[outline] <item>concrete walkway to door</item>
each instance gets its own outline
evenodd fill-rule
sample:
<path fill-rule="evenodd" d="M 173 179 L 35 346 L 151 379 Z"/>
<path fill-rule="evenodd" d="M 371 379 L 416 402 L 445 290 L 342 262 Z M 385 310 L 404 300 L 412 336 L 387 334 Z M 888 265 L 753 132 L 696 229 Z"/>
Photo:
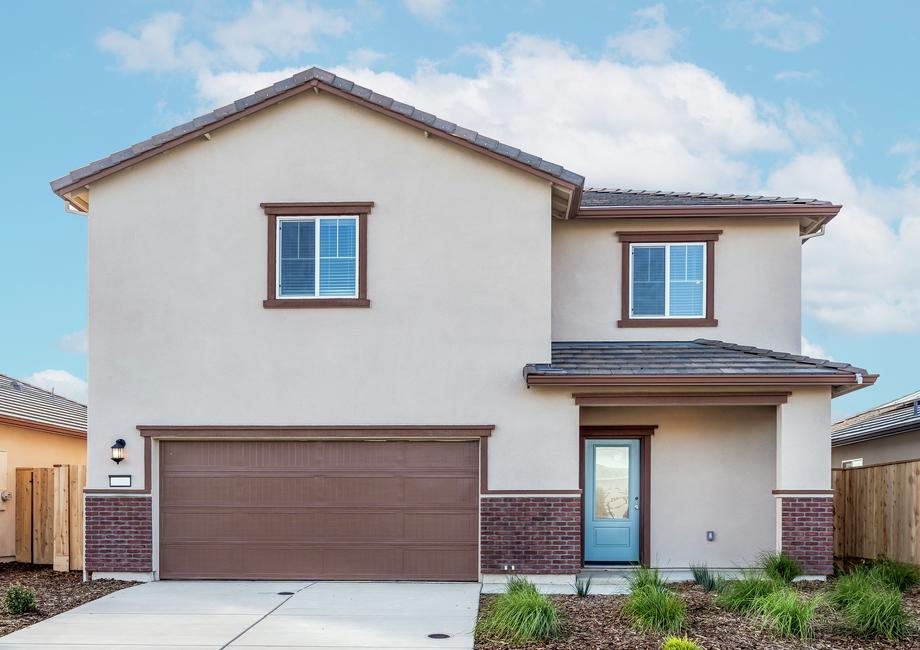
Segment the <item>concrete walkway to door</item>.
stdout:
<path fill-rule="evenodd" d="M 97 648 L 112 649 L 185 648 L 198 650 L 228 648 L 282 648 L 339 649 L 356 648 L 405 649 L 428 648 L 471 649 L 480 591 L 479 583 L 246 582 L 177 582 L 163 581 L 130 587 L 1 638 L 0 650 L 48 648 L 52 650 Z M 428 634 L 447 634 L 449 638 L 431 639 Z"/>

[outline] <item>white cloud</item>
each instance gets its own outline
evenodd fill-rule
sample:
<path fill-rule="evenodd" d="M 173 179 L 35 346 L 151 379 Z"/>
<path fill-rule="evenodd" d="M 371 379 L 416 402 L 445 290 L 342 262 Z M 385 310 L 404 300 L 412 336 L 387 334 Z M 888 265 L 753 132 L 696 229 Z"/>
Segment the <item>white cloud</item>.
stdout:
<path fill-rule="evenodd" d="M 346 65 L 351 68 L 368 68 L 386 58 L 384 53 L 368 48 L 359 48 L 348 53 L 346 61 Z"/>
<path fill-rule="evenodd" d="M 829 357 L 824 348 L 817 344 L 811 342 L 803 336 L 801 338 L 801 354 L 819 359 L 828 359 Z"/>
<path fill-rule="evenodd" d="M 88 387 L 86 381 L 64 370 L 52 369 L 47 369 L 32 374 L 23 381 L 46 390 L 53 391 L 59 395 L 86 404 L 88 393 Z"/>
<path fill-rule="evenodd" d="M 724 25 L 730 29 L 741 29 L 751 33 L 754 42 L 777 50 L 789 52 L 797 51 L 822 40 L 824 33 L 820 22 L 821 16 L 815 8 L 804 15 L 796 16 L 786 13 L 777 13 L 769 8 L 773 3 L 768 0 L 739 0 L 728 5 L 725 9 Z"/>
<path fill-rule="evenodd" d="M 68 352 L 78 354 L 87 354 L 87 334 L 86 330 L 82 330 L 70 333 L 61 336 L 57 343 L 59 349 Z"/>
<path fill-rule="evenodd" d="M 784 70 L 774 74 L 774 79 L 778 81 L 801 81 L 815 78 L 818 75 L 816 70 L 803 71 L 801 70 Z"/>
<path fill-rule="evenodd" d="M 607 39 L 607 45 L 626 58 L 649 62 L 661 62 L 669 59 L 671 51 L 680 40 L 681 35 L 667 24 L 666 17 L 667 11 L 663 4 L 657 4 L 634 12 L 637 19 L 636 24 L 630 29 Z"/>
<path fill-rule="evenodd" d="M 410 13 L 419 18 L 430 21 L 436 21 L 442 19 L 447 12 L 450 6 L 450 0 L 403 0 L 403 4 Z"/>
<path fill-rule="evenodd" d="M 304 0 L 254 0 L 246 13 L 233 21 L 214 24 L 208 32 L 210 46 L 196 40 L 182 39 L 185 20 L 180 14 L 173 12 L 157 14 L 141 25 L 134 34 L 120 30 L 106 30 L 98 39 L 99 48 L 114 55 L 123 69 L 130 71 L 179 71 L 203 74 L 214 68 L 255 70 L 270 58 L 293 57 L 317 50 L 317 36 L 340 36 L 349 30 L 351 24 L 340 12 L 309 4 Z"/>
<path fill-rule="evenodd" d="M 920 171 L 920 142 L 912 138 L 904 138 L 893 145 L 889 150 L 890 155 L 900 156 L 905 159 L 904 165 L 899 176 L 902 181 L 910 182 Z"/>

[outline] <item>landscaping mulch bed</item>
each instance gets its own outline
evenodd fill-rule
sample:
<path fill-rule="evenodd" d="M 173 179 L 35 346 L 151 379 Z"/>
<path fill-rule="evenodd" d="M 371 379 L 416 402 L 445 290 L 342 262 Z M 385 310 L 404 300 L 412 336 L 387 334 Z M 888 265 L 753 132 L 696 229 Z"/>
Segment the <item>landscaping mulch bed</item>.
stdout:
<path fill-rule="evenodd" d="M 15 616 L 8 614 L 0 601 L 0 637 L 118 590 L 137 584 L 133 582 L 110 580 L 83 582 L 82 572 L 54 572 L 50 567 L 13 562 L 14 563 L 0 563 L 0 599 L 9 587 L 16 584 L 32 589 L 35 595 L 37 611 Z"/>
<path fill-rule="evenodd" d="M 815 637 L 805 640 L 776 636 L 753 618 L 715 607 L 712 595 L 693 583 L 679 583 L 670 586 L 686 600 L 688 613 L 686 634 L 707 650 L 826 650 L 903 649 L 920 648 L 920 632 L 915 631 L 911 636 L 895 641 L 883 639 L 861 639 L 846 634 L 841 622 L 826 614 L 821 616 Z M 626 596 L 597 596 L 582 598 L 571 596 L 550 596 L 566 622 L 566 634 L 557 640 L 524 646 L 514 646 L 506 643 L 477 638 L 475 646 L 476 650 L 508 650 L 515 648 L 557 650 L 659 650 L 668 634 L 641 632 L 633 629 L 621 609 Z M 920 617 L 920 586 L 904 594 L 904 610 L 910 612 L 915 618 Z M 496 595 L 482 595 L 480 605 L 480 617 L 488 609 Z M 802 590 L 817 590 L 820 584 L 800 584 Z"/>

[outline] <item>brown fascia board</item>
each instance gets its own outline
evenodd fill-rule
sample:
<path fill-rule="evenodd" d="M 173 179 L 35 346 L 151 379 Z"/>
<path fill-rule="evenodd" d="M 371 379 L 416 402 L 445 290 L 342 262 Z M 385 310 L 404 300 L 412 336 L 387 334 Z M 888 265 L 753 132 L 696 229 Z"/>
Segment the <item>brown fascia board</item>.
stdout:
<path fill-rule="evenodd" d="M 147 159 L 175 148 L 187 142 L 194 140 L 270 106 L 313 89 L 323 91 L 374 111 L 417 129 L 432 137 L 440 138 L 476 152 L 573 191 L 573 196 L 569 211 L 574 213 L 580 200 L 580 193 L 575 201 L 575 192 L 582 186 L 490 150 L 465 139 L 437 129 L 380 105 L 356 96 L 318 79 L 313 80 L 268 98 L 216 121 L 209 123 L 173 139 L 167 140 L 160 145 L 139 153 L 70 184 L 56 188 L 53 192 L 68 201 L 67 194 Z"/>
<path fill-rule="evenodd" d="M 86 439 L 86 432 L 82 430 L 72 429 L 47 423 L 7 416 L 0 416 L 0 424 L 19 427 L 45 433 L 77 438 Z"/>
<path fill-rule="evenodd" d="M 834 397 L 874 383 L 879 375 L 865 375 L 861 384 L 857 379 L 855 374 L 780 374 L 754 375 L 593 375 L 550 375 L 528 374 L 526 380 L 528 386 L 710 386 L 773 386 L 796 385 L 826 385 L 834 387 Z"/>
<path fill-rule="evenodd" d="M 494 425 L 360 425 L 356 426 L 334 425 L 287 426 L 203 425 L 178 426 L 174 425 L 137 425 L 141 437 L 150 438 L 189 439 L 224 438 L 229 439 L 364 439 L 375 438 L 386 439 L 390 438 L 409 439 L 469 439 L 489 437 L 494 429 Z"/>

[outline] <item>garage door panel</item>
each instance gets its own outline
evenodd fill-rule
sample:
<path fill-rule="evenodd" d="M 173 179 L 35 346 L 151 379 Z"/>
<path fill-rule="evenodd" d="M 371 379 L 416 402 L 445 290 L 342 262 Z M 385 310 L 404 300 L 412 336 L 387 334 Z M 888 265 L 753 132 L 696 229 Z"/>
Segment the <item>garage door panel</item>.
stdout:
<path fill-rule="evenodd" d="M 478 443 L 426 441 L 213 441 L 161 442 L 160 493 L 160 573 L 163 578 L 417 579 L 474 580 L 478 578 Z"/>

